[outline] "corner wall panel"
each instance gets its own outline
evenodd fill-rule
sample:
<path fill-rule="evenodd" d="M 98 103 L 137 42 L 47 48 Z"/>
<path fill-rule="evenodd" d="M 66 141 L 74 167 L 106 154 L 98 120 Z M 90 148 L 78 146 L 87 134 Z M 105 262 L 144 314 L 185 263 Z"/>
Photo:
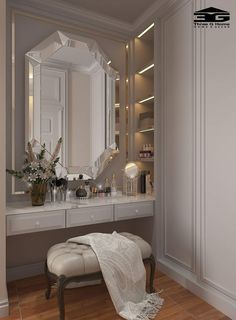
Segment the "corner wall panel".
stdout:
<path fill-rule="evenodd" d="M 193 69 L 194 61 L 192 17 L 193 7 L 192 1 L 188 1 L 179 7 L 163 20 L 163 55 L 164 59 L 163 72 L 164 77 L 163 90 L 164 152 L 163 154 L 164 198 L 163 208 L 164 212 L 164 255 L 190 270 L 194 269 L 194 189 L 194 109 L 194 103 L 193 99 L 194 93 L 194 74 Z"/>
<path fill-rule="evenodd" d="M 204 204 L 202 212 L 201 239 L 202 243 L 201 254 L 201 277 L 204 282 L 235 300 L 236 300 L 236 280 L 235 275 L 236 257 L 235 253 L 236 233 L 236 103 L 236 93 L 235 89 L 236 77 L 236 44 L 235 40 L 236 26 L 234 15 L 236 11 L 236 4 L 234 0 L 222 1 L 206 1 L 205 6 L 209 7 L 213 6 L 227 11 L 231 13 L 230 28 L 215 28 L 205 31 L 204 49 L 202 53 L 205 62 L 204 85 L 205 98 L 202 115 L 203 115 L 204 130 L 203 153 L 202 160 L 204 171 L 202 184 Z"/>

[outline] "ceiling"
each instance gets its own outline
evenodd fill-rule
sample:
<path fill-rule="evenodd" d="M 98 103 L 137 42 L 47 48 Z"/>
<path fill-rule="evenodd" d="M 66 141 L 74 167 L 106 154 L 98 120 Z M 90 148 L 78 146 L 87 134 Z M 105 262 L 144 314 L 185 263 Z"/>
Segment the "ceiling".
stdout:
<path fill-rule="evenodd" d="M 71 6 L 73 6 L 79 9 L 85 9 L 94 13 L 105 16 L 125 22 L 133 24 L 137 18 L 143 14 L 149 7 L 158 0 L 57 0 Z"/>

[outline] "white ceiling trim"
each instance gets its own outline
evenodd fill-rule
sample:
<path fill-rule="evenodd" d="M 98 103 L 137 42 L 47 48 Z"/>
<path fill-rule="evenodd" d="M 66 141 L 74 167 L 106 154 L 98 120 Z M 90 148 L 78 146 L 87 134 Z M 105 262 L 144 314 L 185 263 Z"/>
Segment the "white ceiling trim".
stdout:
<path fill-rule="evenodd" d="M 142 15 L 138 17 L 132 25 L 131 31 L 134 33 L 138 33 L 137 34 L 142 31 L 142 28 L 145 28 L 145 24 L 153 22 L 150 20 L 153 20 L 157 18 L 160 18 L 163 13 L 167 11 L 166 10 L 176 2 L 178 0 L 156 0 L 152 5 L 147 8 L 147 9 Z"/>
<path fill-rule="evenodd" d="M 30 11 L 36 14 L 43 14 L 49 17 L 57 18 L 58 16 L 67 21 L 70 16 L 70 21 L 75 24 L 88 26 L 94 28 L 98 27 L 108 33 L 116 34 L 123 39 L 126 40 L 128 39 L 136 33 L 142 28 L 153 18 L 161 16 L 157 13 L 160 11 L 161 12 L 178 0 L 158 0 L 145 11 L 141 16 L 136 19 L 134 23 L 127 23 L 120 20 L 103 15 L 94 13 L 94 12 L 84 9 L 80 9 L 60 1 L 50 0 L 9 0 L 8 2 L 15 7 L 23 10 Z"/>
<path fill-rule="evenodd" d="M 105 35 L 111 35 L 118 40 L 121 39 L 125 41 L 130 38 L 131 33 L 130 29 L 131 29 L 130 25 L 114 19 L 96 14 L 89 11 L 79 9 L 75 9 L 52 0 L 49 1 L 45 0 L 8 0 L 8 5 L 16 9 L 27 12 L 34 15 L 41 16 L 45 17 L 49 19 L 53 19 L 72 24 L 71 27 L 76 27 L 85 29 L 89 30 L 86 32 L 90 33 L 90 30 L 94 30 L 96 33 L 101 32 Z"/>

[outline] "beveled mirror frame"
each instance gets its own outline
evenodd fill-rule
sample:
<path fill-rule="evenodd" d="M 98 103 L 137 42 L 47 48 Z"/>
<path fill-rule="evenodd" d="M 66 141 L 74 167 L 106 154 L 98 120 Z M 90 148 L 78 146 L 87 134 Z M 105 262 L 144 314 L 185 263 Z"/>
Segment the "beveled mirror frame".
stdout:
<path fill-rule="evenodd" d="M 40 123 L 41 111 L 41 96 L 42 92 L 41 83 L 41 68 L 45 63 L 50 65 L 52 56 L 62 50 L 69 48 L 75 51 L 76 49 L 85 48 L 92 57 L 95 62 L 104 73 L 105 77 L 105 85 L 103 89 L 104 99 L 103 103 L 105 112 L 104 126 L 104 136 L 103 138 L 104 148 L 90 164 L 81 167 L 79 163 L 72 167 L 69 166 L 68 147 L 69 142 L 67 136 L 68 125 L 64 124 L 63 129 L 64 133 L 62 137 L 64 142 L 61 162 L 67 170 L 68 174 L 86 175 L 92 179 L 96 179 L 103 171 L 107 165 L 119 152 L 115 140 L 115 83 L 120 74 L 109 65 L 109 59 L 94 39 L 57 30 L 38 44 L 25 54 L 25 142 L 26 146 L 28 142 L 33 140 L 41 141 L 41 127 Z M 29 78 L 34 79 L 31 95 L 34 96 L 30 105 L 29 101 L 30 93 L 29 86 Z M 71 66 L 66 62 L 62 65 L 69 70 Z M 66 115 L 68 111 L 66 111 L 62 117 L 64 123 L 65 121 Z M 95 141 L 91 141 L 92 145 L 97 143 Z M 76 68 L 75 61 L 72 67 Z M 31 66 L 32 70 L 29 72 Z"/>
<path fill-rule="evenodd" d="M 15 155 L 16 143 L 15 136 L 16 132 L 15 128 L 16 116 L 16 100 L 15 83 L 16 79 L 15 60 L 15 54 L 16 50 L 15 43 L 16 43 L 15 32 L 16 25 L 15 24 L 16 19 L 16 15 L 18 15 L 32 18 L 55 25 L 59 28 L 66 30 L 69 32 L 80 32 L 89 36 L 103 36 L 114 41 L 123 42 L 125 46 L 127 42 L 121 38 L 110 35 L 103 34 L 102 32 L 90 30 L 81 26 L 72 26 L 65 22 L 59 21 L 54 18 L 48 18 L 26 12 L 23 10 L 11 8 L 11 13 L 11 157 L 11 167 L 14 171 L 16 168 L 16 160 Z M 25 194 L 25 191 L 16 191 L 16 178 L 12 176 L 8 178 L 11 179 L 11 195 L 21 195 Z M 127 106 L 129 98 L 125 92 L 125 103 L 124 108 Z M 128 77 L 128 68 L 126 68 L 126 72 L 125 79 L 129 78 Z M 128 90 L 127 85 L 125 90 Z M 125 59 L 128 59 L 127 55 Z M 126 144 L 126 150 L 128 147 Z M 126 63 L 127 66 L 127 60 Z"/>

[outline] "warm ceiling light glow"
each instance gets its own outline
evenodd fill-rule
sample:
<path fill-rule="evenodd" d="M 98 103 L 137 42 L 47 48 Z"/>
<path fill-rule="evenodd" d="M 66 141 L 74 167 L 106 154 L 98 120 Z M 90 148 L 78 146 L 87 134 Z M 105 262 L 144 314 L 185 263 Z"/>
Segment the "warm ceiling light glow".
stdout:
<path fill-rule="evenodd" d="M 109 66 L 111 64 L 111 60 L 110 59 L 107 63 Z"/>
<path fill-rule="evenodd" d="M 138 38 L 140 38 L 153 27 L 154 27 L 154 23 L 153 23 L 148 27 L 143 31 L 143 32 L 138 35 Z"/>
<path fill-rule="evenodd" d="M 154 67 L 154 64 L 152 64 L 150 65 L 138 72 L 140 74 L 142 74 L 150 69 Z"/>
<path fill-rule="evenodd" d="M 29 79 L 33 79 L 33 72 L 29 72 Z"/>
<path fill-rule="evenodd" d="M 149 128 L 147 129 L 139 130 L 140 134 L 141 133 L 147 132 L 154 131 L 154 128 Z"/>
<path fill-rule="evenodd" d="M 150 100 L 154 99 L 154 96 L 150 96 L 152 97 L 149 97 L 145 99 L 139 101 L 138 103 L 143 103 Z"/>
<path fill-rule="evenodd" d="M 129 81 L 128 77 L 126 80 L 126 83 L 130 82 Z"/>
<path fill-rule="evenodd" d="M 129 45 L 127 43 L 126 45 L 126 49 L 128 49 Z"/>
<path fill-rule="evenodd" d="M 126 107 L 127 111 L 129 107 L 127 105 Z"/>

